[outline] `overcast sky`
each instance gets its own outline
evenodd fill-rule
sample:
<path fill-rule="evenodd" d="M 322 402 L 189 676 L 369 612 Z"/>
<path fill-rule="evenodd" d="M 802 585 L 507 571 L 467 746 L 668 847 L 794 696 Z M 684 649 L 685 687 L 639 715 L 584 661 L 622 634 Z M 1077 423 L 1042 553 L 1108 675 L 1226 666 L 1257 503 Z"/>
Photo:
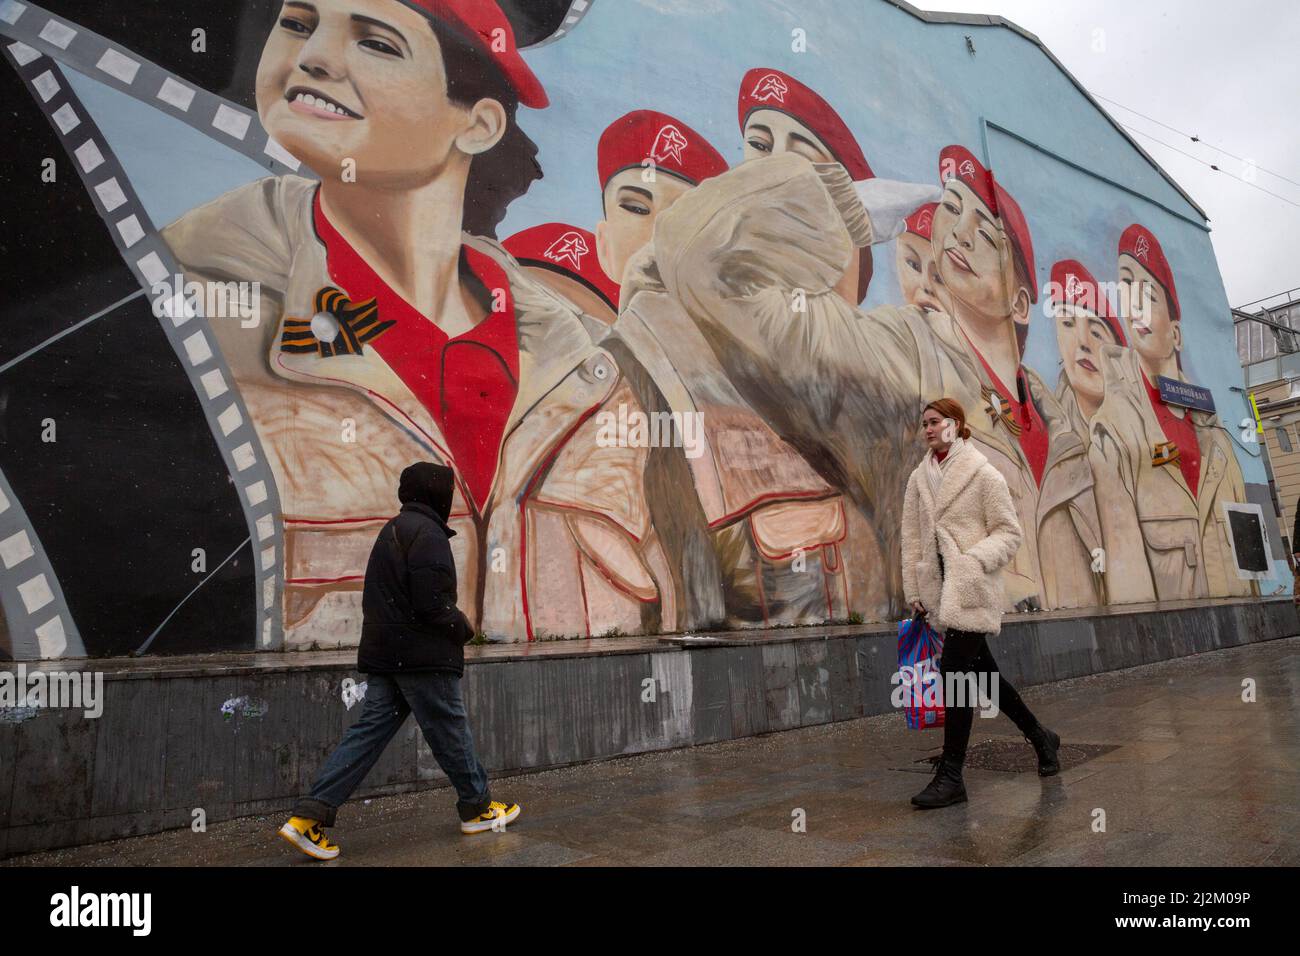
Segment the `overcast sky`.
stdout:
<path fill-rule="evenodd" d="M 1206 212 L 1229 300 L 1233 306 L 1300 287 L 1300 87 L 1300 3 L 1289 0 L 911 0 L 926 10 L 999 15 L 1036 34 L 1087 89 L 1177 130 L 1200 137 L 1200 144 L 1105 100 L 1100 102 L 1120 123 L 1149 134 L 1133 136 Z M 1244 163 L 1233 155 L 1256 163 L 1255 185 L 1290 200 L 1293 206 L 1230 177 L 1245 177 Z M 1155 141 L 1151 137 L 1223 169 L 1219 173 Z"/>

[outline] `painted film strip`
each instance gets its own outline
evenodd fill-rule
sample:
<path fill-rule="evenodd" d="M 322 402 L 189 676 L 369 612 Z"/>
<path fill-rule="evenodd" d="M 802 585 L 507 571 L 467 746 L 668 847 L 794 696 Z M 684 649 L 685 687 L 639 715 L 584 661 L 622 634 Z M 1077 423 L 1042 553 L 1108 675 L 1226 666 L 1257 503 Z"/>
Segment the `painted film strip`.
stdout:
<path fill-rule="evenodd" d="M 241 500 L 255 554 L 256 596 L 258 611 L 258 647 L 279 648 L 283 641 L 280 610 L 282 587 L 279 557 L 283 543 L 278 494 L 266 457 L 206 318 L 180 293 L 160 305 L 160 322 L 194 388 Z M 6 44 L 5 52 L 57 133 L 109 230 L 118 249 L 148 296 L 155 284 L 170 283 L 182 272 L 154 227 L 115 156 L 55 62 L 21 40 Z M 0 9 L 0 24 L 12 13 L 13 2 Z M 66 34 L 40 27 L 57 41 L 67 39 Z"/>
<path fill-rule="evenodd" d="M 0 604 L 5 618 L 0 625 L 8 634 L 8 650 L 14 661 L 39 660 L 85 656 L 84 644 L 68 609 L 56 576 L 31 523 L 4 475 L 0 471 Z"/>
<path fill-rule="evenodd" d="M 549 36 L 527 46 L 521 49 L 532 49 L 548 45 L 557 41 L 570 33 L 590 10 L 595 0 L 573 0 L 560 26 Z"/>
<path fill-rule="evenodd" d="M 255 113 L 187 82 L 101 36 L 54 15 L 36 5 L 13 0 L 0 0 L 0 33 L 20 43 L 21 54 L 13 54 L 21 66 L 26 64 L 19 58 L 41 53 L 186 122 L 190 126 L 254 160 L 274 173 L 299 172 L 306 175 L 299 161 L 266 134 Z"/>

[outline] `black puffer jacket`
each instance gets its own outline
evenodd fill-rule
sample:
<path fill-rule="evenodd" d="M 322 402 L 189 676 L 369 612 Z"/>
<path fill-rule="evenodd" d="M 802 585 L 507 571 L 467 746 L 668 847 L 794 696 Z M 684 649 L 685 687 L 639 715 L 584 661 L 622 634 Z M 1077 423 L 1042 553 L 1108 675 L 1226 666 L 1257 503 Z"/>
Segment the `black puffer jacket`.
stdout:
<path fill-rule="evenodd" d="M 399 492 L 402 509 L 380 532 L 368 560 L 363 593 L 363 628 L 358 654 L 358 671 L 368 674 L 395 673 L 429 670 L 463 673 L 464 659 L 463 645 L 474 637 L 465 615 L 457 607 L 457 574 L 448 538 L 456 534 L 446 525 L 452 500 L 454 476 L 450 468 L 432 463 L 417 463 L 402 471 Z"/>

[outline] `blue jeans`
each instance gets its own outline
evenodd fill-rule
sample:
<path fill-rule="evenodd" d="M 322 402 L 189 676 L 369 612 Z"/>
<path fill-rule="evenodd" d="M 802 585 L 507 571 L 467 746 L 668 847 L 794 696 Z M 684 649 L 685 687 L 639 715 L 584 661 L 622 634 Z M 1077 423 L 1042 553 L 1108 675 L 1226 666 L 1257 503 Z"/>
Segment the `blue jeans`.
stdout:
<path fill-rule="evenodd" d="M 319 773 L 307 797 L 298 799 L 291 814 L 318 821 L 325 826 L 333 826 L 338 807 L 357 789 L 412 711 L 439 765 L 458 794 L 457 810 L 462 820 L 470 820 L 486 810 L 490 801 L 487 774 L 477 758 L 461 694 L 460 676 L 439 672 L 415 672 L 403 674 L 370 675 L 362 714 L 347 731 Z"/>

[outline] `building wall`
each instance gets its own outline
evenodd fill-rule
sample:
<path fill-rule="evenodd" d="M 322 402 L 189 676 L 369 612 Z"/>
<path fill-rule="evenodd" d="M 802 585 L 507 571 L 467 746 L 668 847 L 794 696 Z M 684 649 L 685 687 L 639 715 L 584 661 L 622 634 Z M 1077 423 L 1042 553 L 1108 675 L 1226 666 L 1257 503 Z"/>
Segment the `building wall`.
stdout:
<path fill-rule="evenodd" d="M 487 639 L 510 640 L 895 618 L 905 610 L 899 551 L 901 488 L 923 451 L 914 429 L 924 402 L 949 394 L 965 401 L 977 443 L 1008 478 L 1031 540 L 1006 575 L 1007 606 L 1092 607 L 1105 601 L 1224 597 L 1290 581 L 1277 561 L 1260 582 L 1242 580 L 1231 560 L 1224 507 L 1266 480 L 1256 452 L 1211 416 L 1197 422 L 1206 492 L 1192 497 L 1135 380 L 1133 354 L 1085 343 L 1110 383 L 1105 411 L 1113 443 L 1098 449 L 1069 377 L 1080 367 L 1055 303 L 1085 287 L 1055 264 L 1077 259 L 1115 300 L 1122 236 L 1136 224 L 1149 288 L 1180 305 L 1180 377 L 1207 388 L 1228 425 L 1244 416 L 1230 314 L 1203 216 L 1032 41 L 1009 27 L 928 21 L 896 3 L 836 0 L 796 14 L 783 2 L 596 0 L 563 36 L 519 54 L 550 95 L 547 109 L 520 108 L 515 132 L 482 148 L 443 96 L 439 57 L 476 100 L 500 86 L 502 63 L 522 76 L 510 36 L 479 24 L 499 47 L 450 59 L 411 3 L 354 0 L 407 31 L 401 39 L 355 35 L 344 0 L 318 3 L 321 22 L 284 26 L 270 0 L 251 0 L 228 11 L 182 0 L 153 9 L 54 3 L 55 29 L 41 6 L 5 4 L 7 136 L 24 160 L 5 175 L 16 205 L 5 216 L 5 291 L 14 313 L 0 359 L 6 438 L 0 464 L 16 503 L 3 583 L 4 654 L 15 657 L 350 646 L 360 634 L 360 581 L 371 541 L 394 511 L 398 472 L 416 459 L 454 463 L 459 487 L 451 518 L 464 608 Z M 347 101 L 362 120 L 307 117 L 285 95 L 305 78 Z M 564 15 L 564 3 L 507 6 L 522 39 L 546 38 Z M 752 124 L 761 119 L 807 157 L 822 170 L 758 154 Z M 929 228 L 893 240 L 888 206 L 902 216 L 949 189 Z M 947 277 L 930 312 L 907 286 L 910 241 L 921 269 Z M 1026 389 L 1042 425 L 996 397 L 995 368 Z M 1042 479 L 1017 431 L 1052 430 Z M 864 188 L 859 149 L 875 178 L 928 186 L 931 192 Z M 599 142 L 613 125 L 608 159 L 633 177 L 602 183 Z M 983 266 L 970 276 L 944 250 L 968 239 Z M 644 128 L 619 119 L 642 109 L 664 113 Z M 650 194 L 646 210 L 616 191 L 620 183 Z M 523 234 L 546 223 L 560 226 L 538 247 Z M 1171 313 L 1147 323 L 1173 341 Z M 231 282 L 242 306 L 211 296 Z"/>

